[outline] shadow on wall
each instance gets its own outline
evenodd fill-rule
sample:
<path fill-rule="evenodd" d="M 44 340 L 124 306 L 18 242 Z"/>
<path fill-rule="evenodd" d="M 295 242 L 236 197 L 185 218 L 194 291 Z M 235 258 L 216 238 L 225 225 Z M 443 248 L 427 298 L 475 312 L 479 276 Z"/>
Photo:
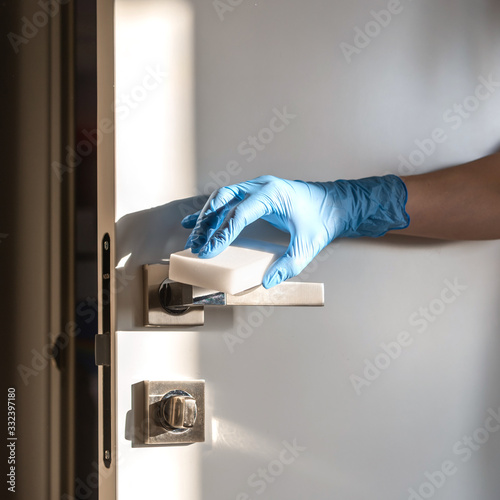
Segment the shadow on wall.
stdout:
<path fill-rule="evenodd" d="M 196 207 L 200 207 L 200 197 L 193 197 L 175 201 L 150 209 L 129 214 L 116 221 L 116 287 L 114 291 L 118 296 L 117 330 L 137 329 L 143 327 L 142 303 L 136 298 L 142 296 L 142 265 L 146 264 L 157 263 L 169 258 L 170 254 L 184 249 L 190 230 L 183 228 L 180 221 L 187 215 L 197 211 Z M 243 231 L 242 237 L 250 239 L 270 242 L 286 246 L 289 240 L 289 235 L 278 230 L 263 220 L 254 223 Z"/>
<path fill-rule="evenodd" d="M 115 260 L 118 262 L 130 254 L 126 262 L 126 268 L 130 271 L 134 267 L 153 262 L 158 262 L 169 257 L 170 254 L 183 249 L 190 231 L 181 227 L 181 221 L 187 214 L 196 212 L 194 202 L 195 198 L 186 198 L 149 209 L 129 214 L 119 219 L 116 224 L 117 251 Z"/>
<path fill-rule="evenodd" d="M 180 221 L 188 214 L 196 211 L 194 202 L 197 198 L 189 198 L 179 200 L 157 207 L 129 214 L 118 220 L 116 224 L 116 260 L 117 264 L 116 275 L 116 287 L 114 291 L 117 296 L 117 329 L 121 330 L 142 327 L 142 302 L 136 299 L 142 295 L 142 281 L 141 266 L 145 264 L 156 263 L 169 258 L 170 254 L 183 249 L 190 231 L 183 228 Z"/>

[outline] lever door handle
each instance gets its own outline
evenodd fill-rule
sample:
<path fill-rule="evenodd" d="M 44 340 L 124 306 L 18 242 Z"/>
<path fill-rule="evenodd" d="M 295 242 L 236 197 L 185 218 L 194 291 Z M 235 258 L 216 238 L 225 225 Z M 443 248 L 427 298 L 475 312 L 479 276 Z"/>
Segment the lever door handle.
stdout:
<path fill-rule="evenodd" d="M 235 295 L 206 289 L 186 284 L 174 282 L 167 279 L 159 286 L 160 304 L 167 310 L 172 309 L 177 309 L 195 306 L 256 306 L 260 305 L 267 306 L 324 306 L 324 285 L 320 283 L 294 282 L 284 282 L 270 289 L 266 289 L 261 285 Z"/>
<path fill-rule="evenodd" d="M 266 289 L 261 285 L 235 295 L 202 288 L 170 280 L 168 276 L 169 264 L 167 260 L 159 264 L 143 265 L 144 289 L 144 326 L 195 326 L 204 324 L 204 307 L 219 306 L 324 306 L 324 283 L 295 282 L 287 281 L 270 289 Z"/>

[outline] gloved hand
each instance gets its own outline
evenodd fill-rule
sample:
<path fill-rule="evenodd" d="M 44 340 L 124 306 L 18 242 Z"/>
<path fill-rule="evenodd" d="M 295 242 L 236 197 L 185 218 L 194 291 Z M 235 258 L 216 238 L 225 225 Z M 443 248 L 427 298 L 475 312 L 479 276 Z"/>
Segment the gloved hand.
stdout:
<path fill-rule="evenodd" d="M 249 224 L 262 218 L 281 230 L 289 232 L 291 237 L 287 252 L 272 264 L 267 271 L 263 280 L 264 287 L 269 288 L 300 273 L 324 247 L 338 237 L 381 236 L 391 229 L 403 229 L 409 225 L 409 217 L 405 210 L 407 191 L 404 183 L 398 176 L 371 177 L 358 180 L 338 180 L 334 182 L 314 182 L 290 181 L 266 175 L 246 182 L 221 188 L 212 194 L 202 210 L 183 219 L 182 225 L 187 228 L 194 228 L 185 245 L 202 258 L 211 258 L 222 252 L 240 233 Z"/>

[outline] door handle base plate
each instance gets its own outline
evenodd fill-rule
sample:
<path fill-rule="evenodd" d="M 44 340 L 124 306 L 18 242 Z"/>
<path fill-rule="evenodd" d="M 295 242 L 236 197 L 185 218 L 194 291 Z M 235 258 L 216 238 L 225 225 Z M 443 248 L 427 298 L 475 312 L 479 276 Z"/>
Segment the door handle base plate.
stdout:
<path fill-rule="evenodd" d="M 132 447 L 138 447 L 188 444 L 205 441 L 205 380 L 183 381 L 146 381 L 138 382 L 132 386 L 132 406 L 133 420 Z M 180 428 L 168 428 L 161 417 L 162 403 L 164 399 L 175 393 L 186 395 L 196 403 L 196 414 L 192 426 Z"/>
<path fill-rule="evenodd" d="M 167 261 L 159 264 L 151 264 L 143 266 L 143 290 L 144 302 L 143 306 L 144 312 L 144 326 L 153 327 L 187 327 L 202 326 L 204 323 L 204 310 L 203 306 L 191 306 L 175 312 L 169 312 L 164 309 L 160 303 L 159 290 L 160 286 L 169 276 L 169 263 Z"/>

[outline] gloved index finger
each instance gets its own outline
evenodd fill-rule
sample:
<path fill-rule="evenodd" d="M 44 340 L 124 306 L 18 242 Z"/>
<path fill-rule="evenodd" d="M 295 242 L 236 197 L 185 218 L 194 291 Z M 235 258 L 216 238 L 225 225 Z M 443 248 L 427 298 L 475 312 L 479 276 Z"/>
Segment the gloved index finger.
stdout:
<path fill-rule="evenodd" d="M 236 184 L 235 185 L 225 186 L 213 192 L 205 204 L 200 213 L 200 217 L 203 217 L 213 212 L 218 211 L 225 207 L 229 203 L 242 200 L 246 195 L 246 191 L 241 189 L 240 185 Z"/>
<path fill-rule="evenodd" d="M 222 187 L 212 193 L 202 209 L 199 213 L 199 217 L 203 217 L 215 211 L 219 210 L 228 204 L 237 201 L 243 201 L 247 195 L 256 192 L 256 188 L 259 188 L 261 177 L 256 179 Z"/>
<path fill-rule="evenodd" d="M 214 257 L 220 253 L 232 243 L 246 226 L 257 220 L 270 212 L 270 208 L 262 196 L 255 194 L 250 194 L 250 196 L 238 203 L 230 209 L 216 231 L 213 232 L 207 239 L 202 249 L 200 249 L 199 256 L 206 258 Z"/>
<path fill-rule="evenodd" d="M 193 230 L 190 235 L 186 244 L 186 248 L 191 248 L 194 253 L 199 252 L 202 247 L 205 246 L 227 217 L 230 210 L 237 204 L 253 193 L 260 184 L 257 179 L 252 181 L 246 181 L 241 183 L 223 187 L 212 193 L 199 215 Z"/>
<path fill-rule="evenodd" d="M 197 219 L 193 229 L 187 241 L 185 248 L 191 248 L 194 253 L 197 253 L 208 241 L 223 222 L 228 212 L 240 200 L 231 196 L 227 196 L 227 201 L 222 204 L 222 194 L 220 191 L 213 193 L 201 211 Z"/>
<path fill-rule="evenodd" d="M 194 228 L 195 225 L 200 213 L 201 213 L 201 209 L 195 213 L 191 214 L 190 214 L 184 217 L 181 222 L 182 226 L 186 228 L 190 229 Z"/>

